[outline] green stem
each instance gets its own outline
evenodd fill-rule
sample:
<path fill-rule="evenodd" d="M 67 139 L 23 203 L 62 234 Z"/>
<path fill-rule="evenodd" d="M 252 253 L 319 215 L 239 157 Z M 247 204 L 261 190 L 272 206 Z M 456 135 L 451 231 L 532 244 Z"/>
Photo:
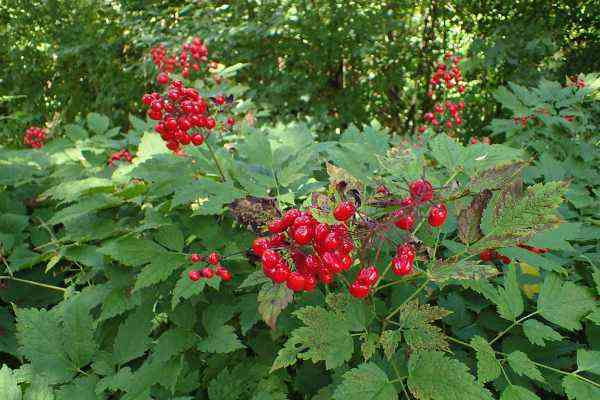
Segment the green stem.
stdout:
<path fill-rule="evenodd" d="M 28 280 L 17 278 L 12 276 L 8 276 L 4 275 L 5 276 L 0 276 L 0 280 L 10 280 L 33 285 L 46 288 L 48 289 L 60 291 L 65 292 L 67 291 L 67 289 L 56 286 L 46 284 Z"/>
<path fill-rule="evenodd" d="M 384 320 L 388 320 L 398 313 L 404 305 L 416 297 L 419 293 L 425 289 L 429 282 L 429 280 L 425 280 L 425 281 L 422 285 L 418 287 L 416 291 L 404 301 L 393 311 L 384 318 Z"/>
<path fill-rule="evenodd" d="M 209 142 L 210 141 L 206 141 L 207 147 L 216 166 L 219 172 L 222 182 L 226 182 L 226 178 L 223 170 L 220 164 L 212 147 Z"/>
<path fill-rule="evenodd" d="M 534 312 L 529 314 L 520 319 L 515 321 L 507 328 L 501 332 L 494 338 L 488 343 L 492 345 L 501 338 L 507 333 L 515 327 L 527 319 L 533 316 L 538 314 L 538 310 Z"/>

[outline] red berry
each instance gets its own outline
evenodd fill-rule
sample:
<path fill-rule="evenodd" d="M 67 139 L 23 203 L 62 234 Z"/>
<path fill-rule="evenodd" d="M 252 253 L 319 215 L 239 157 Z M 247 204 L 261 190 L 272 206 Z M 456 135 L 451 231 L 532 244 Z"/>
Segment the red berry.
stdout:
<path fill-rule="evenodd" d="M 358 282 L 354 282 L 349 288 L 349 292 L 353 297 L 361 299 L 366 297 L 368 295 L 369 291 L 369 287 Z"/>
<path fill-rule="evenodd" d="M 409 231 L 413 228 L 415 220 L 412 212 L 405 210 L 399 210 L 393 214 L 396 217 L 398 217 L 394 223 L 397 227 L 403 230 Z"/>
<path fill-rule="evenodd" d="M 191 142 L 196 146 L 202 145 L 204 141 L 204 136 L 201 134 L 193 134 L 195 135 L 191 136 Z"/>
<path fill-rule="evenodd" d="M 356 281 L 364 285 L 369 286 L 373 285 L 379 278 L 379 274 L 377 268 L 373 266 L 361 269 L 356 279 Z"/>
<path fill-rule="evenodd" d="M 485 249 L 487 250 L 482 251 L 479 256 L 482 261 L 487 262 L 491 262 L 494 257 L 495 253 L 494 251 L 490 249 Z"/>
<path fill-rule="evenodd" d="M 287 277 L 286 286 L 290 289 L 295 292 L 300 292 L 304 290 L 305 284 L 305 277 L 299 273 L 297 272 L 291 272 Z"/>
<path fill-rule="evenodd" d="M 305 225 L 301 225 L 303 226 L 296 227 L 293 232 L 293 237 L 296 242 L 300 245 L 305 245 L 309 243 L 312 239 L 313 237 L 313 229 L 309 226 Z"/>
<path fill-rule="evenodd" d="M 216 270 L 216 274 L 224 281 L 229 281 L 232 279 L 232 275 L 230 271 L 227 269 L 221 266 L 217 266 Z"/>
<path fill-rule="evenodd" d="M 219 262 L 219 258 L 220 260 L 219 254 L 215 252 L 213 252 L 209 255 L 208 260 L 208 262 L 213 265 L 217 265 Z"/>
<path fill-rule="evenodd" d="M 418 129 L 419 133 L 423 133 L 425 132 L 427 128 L 424 126 L 422 125 L 418 127 Z"/>
<path fill-rule="evenodd" d="M 443 204 L 438 204 L 431 207 L 429 214 L 428 220 L 429 224 L 433 227 L 438 227 L 444 224 L 446 220 L 447 216 L 447 207 Z"/>
<path fill-rule="evenodd" d="M 295 220 L 300 216 L 300 211 L 297 209 L 293 208 L 286 211 L 282 219 L 285 225 L 289 227 L 293 225 Z"/>
<path fill-rule="evenodd" d="M 214 272 L 211 268 L 207 267 L 206 267 L 201 270 L 201 273 L 204 278 L 211 278 L 214 276 Z"/>
<path fill-rule="evenodd" d="M 290 273 L 289 267 L 285 266 L 281 266 L 276 268 L 272 275 L 272 278 L 274 282 L 278 283 L 282 283 L 286 281 Z"/>
<path fill-rule="evenodd" d="M 353 203 L 346 201 L 339 203 L 333 212 L 335 219 L 339 221 L 345 221 L 352 217 L 355 213 L 356 209 Z"/>
<path fill-rule="evenodd" d="M 267 249 L 263 251 L 262 256 L 262 262 L 265 267 L 270 269 L 271 268 L 275 268 L 281 259 L 280 255 L 274 251 L 269 249 Z"/>
<path fill-rule="evenodd" d="M 402 256 L 406 257 L 412 262 L 414 261 L 416 254 L 416 252 L 414 248 L 411 244 L 407 243 L 404 244 L 397 247 L 397 255 L 398 257 L 402 257 Z"/>
<path fill-rule="evenodd" d="M 259 237 L 254 240 L 254 241 L 252 245 L 253 252 L 258 256 L 262 256 L 263 252 L 269 248 L 269 240 L 263 237 Z"/>
<path fill-rule="evenodd" d="M 202 275 L 201 271 L 197 270 L 192 270 L 188 272 L 188 276 L 190 280 L 195 281 L 199 281 L 197 280 L 201 279 Z"/>
<path fill-rule="evenodd" d="M 197 263 L 201 261 L 202 261 L 202 256 L 196 253 L 192 253 L 190 256 L 190 261 L 193 263 Z"/>
<path fill-rule="evenodd" d="M 429 201 L 433 198 L 433 188 L 430 182 L 424 179 L 420 179 L 411 183 L 409 187 L 410 193 L 415 202 L 419 204 Z"/>
<path fill-rule="evenodd" d="M 508 257 L 503 255 L 499 257 L 501 258 L 500 259 L 503 264 L 507 265 L 511 263 L 511 259 Z"/>
<path fill-rule="evenodd" d="M 285 224 L 279 219 L 275 219 L 269 223 L 268 228 L 271 233 L 278 233 L 283 232 L 286 228 Z"/>
<path fill-rule="evenodd" d="M 330 232 L 326 237 L 324 241 L 323 242 L 323 247 L 327 250 L 334 250 L 339 246 L 340 242 L 336 233 L 337 232 Z"/>
<path fill-rule="evenodd" d="M 318 223 L 315 227 L 315 240 L 322 245 L 330 232 L 329 226 L 327 224 L 323 223 Z"/>
<path fill-rule="evenodd" d="M 305 275 L 304 278 L 305 279 L 304 286 L 304 291 L 310 292 L 314 290 L 315 289 L 317 285 L 317 281 L 314 276 L 310 275 Z"/>
<path fill-rule="evenodd" d="M 157 77 L 157 83 L 161 85 L 164 85 L 168 84 L 170 79 L 168 74 L 164 73 L 159 73 Z"/>
<path fill-rule="evenodd" d="M 392 272 L 396 275 L 400 276 L 404 276 L 412 274 L 413 270 L 413 264 L 408 257 L 404 256 L 396 257 L 392 258 Z"/>

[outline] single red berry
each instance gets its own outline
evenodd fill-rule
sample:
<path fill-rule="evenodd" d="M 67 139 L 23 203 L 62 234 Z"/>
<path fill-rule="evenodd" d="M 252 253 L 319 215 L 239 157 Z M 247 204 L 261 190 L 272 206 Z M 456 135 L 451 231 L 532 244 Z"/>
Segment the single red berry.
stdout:
<path fill-rule="evenodd" d="M 202 261 L 202 256 L 196 253 L 192 253 L 190 256 L 190 261 L 193 263 L 197 263 L 201 261 Z"/>
<path fill-rule="evenodd" d="M 310 275 L 305 275 L 304 278 L 305 279 L 304 286 L 304 291 L 311 292 L 315 289 L 317 285 L 317 281 L 314 276 Z"/>
<path fill-rule="evenodd" d="M 406 257 L 412 262 L 414 261 L 416 254 L 416 252 L 414 246 L 408 243 L 404 243 L 406 244 L 399 245 L 397 248 L 397 256 L 400 257 L 404 256 Z"/>
<path fill-rule="evenodd" d="M 161 85 L 164 85 L 168 84 L 170 79 L 168 74 L 164 73 L 159 73 L 157 77 L 157 83 Z"/>
<path fill-rule="evenodd" d="M 500 259 L 503 264 L 507 265 L 511 263 L 511 259 L 508 257 L 503 255 L 499 257 L 501 258 Z"/>
<path fill-rule="evenodd" d="M 342 269 L 345 271 L 349 270 L 349 269 L 353 263 L 353 260 L 349 255 L 345 254 L 340 254 L 338 257 L 339 260 L 342 266 Z"/>
<path fill-rule="evenodd" d="M 414 269 L 413 264 L 408 257 L 404 256 L 396 257 L 392 258 L 392 272 L 396 275 L 400 276 L 404 276 L 412 274 Z"/>
<path fill-rule="evenodd" d="M 307 244 L 312 240 L 314 231 L 313 230 L 310 226 L 306 225 L 301 225 L 303 226 L 296 227 L 293 231 L 293 237 L 296 242 L 300 245 L 305 245 Z"/>
<path fill-rule="evenodd" d="M 228 269 L 221 266 L 217 266 L 216 270 L 216 274 L 224 281 L 229 281 L 232 279 L 232 275 L 230 271 Z"/>
<path fill-rule="evenodd" d="M 411 196 L 417 204 L 420 204 L 429 201 L 433 198 L 433 188 L 430 182 L 424 179 L 420 179 L 411 183 L 409 187 L 410 192 Z"/>
<path fill-rule="evenodd" d="M 428 219 L 429 224 L 433 227 L 438 227 L 444 224 L 446 220 L 447 216 L 447 207 L 443 204 L 438 204 L 430 208 Z"/>
<path fill-rule="evenodd" d="M 267 268 L 275 268 L 281 259 L 281 256 L 273 250 L 267 249 L 263 251 L 262 256 L 262 261 L 263 265 Z"/>
<path fill-rule="evenodd" d="M 414 217 L 412 212 L 405 210 L 399 210 L 393 214 L 397 217 L 394 223 L 400 229 L 408 231 L 412 229 L 414 225 L 415 221 Z"/>
<path fill-rule="evenodd" d="M 487 262 L 491 262 L 494 257 L 494 251 L 490 249 L 485 249 L 487 250 L 482 251 L 479 256 L 482 261 Z"/>
<path fill-rule="evenodd" d="M 330 232 L 326 237 L 324 241 L 323 242 L 323 247 L 327 250 L 334 250 L 339 246 L 340 242 L 336 233 L 337 232 Z"/>
<path fill-rule="evenodd" d="M 366 286 L 370 286 L 374 284 L 379 278 L 379 274 L 377 268 L 373 266 L 369 266 L 371 267 L 362 268 L 359 272 L 357 276 L 356 281 Z"/>
<path fill-rule="evenodd" d="M 253 252 L 258 256 L 262 256 L 263 252 L 269 248 L 269 241 L 267 238 L 263 237 L 258 237 L 253 241 L 252 248 Z"/>
<path fill-rule="evenodd" d="M 306 281 L 304 276 L 297 272 L 291 272 L 287 277 L 286 286 L 290 289 L 295 292 L 300 292 L 304 290 L 305 286 L 305 281 Z"/>
<path fill-rule="evenodd" d="M 282 219 L 286 227 L 287 226 L 288 227 L 293 225 L 295 220 L 300 216 L 300 211 L 297 209 L 293 208 L 286 211 Z"/>
<path fill-rule="evenodd" d="M 278 233 L 283 232 L 286 228 L 285 224 L 279 219 L 275 219 L 269 223 L 268 228 L 271 233 Z"/>
<path fill-rule="evenodd" d="M 339 221 L 345 221 L 352 217 L 355 213 L 356 209 L 353 203 L 346 201 L 339 203 L 333 212 L 335 219 Z"/>
<path fill-rule="evenodd" d="M 419 133 L 423 133 L 425 132 L 427 128 L 424 126 L 422 125 L 418 127 L 418 131 Z"/>
<path fill-rule="evenodd" d="M 276 268 L 272 275 L 272 278 L 274 282 L 278 283 L 282 283 L 286 281 L 290 273 L 289 267 L 285 266 L 281 266 Z"/>
<path fill-rule="evenodd" d="M 208 260 L 208 262 L 213 265 L 217 265 L 219 262 L 219 258 L 220 260 L 219 254 L 215 252 L 213 252 L 209 255 Z"/>
<path fill-rule="evenodd" d="M 214 276 L 214 272 L 211 268 L 207 267 L 206 267 L 201 270 L 201 273 L 204 278 L 211 278 Z"/>
<path fill-rule="evenodd" d="M 202 274 L 201 271 L 197 270 L 192 270 L 188 272 L 188 276 L 191 281 L 197 281 L 202 278 Z"/>
<path fill-rule="evenodd" d="M 191 142 L 194 144 L 192 145 L 198 146 L 203 144 L 205 139 L 203 135 L 201 134 L 195 134 L 191 136 Z"/>
<path fill-rule="evenodd" d="M 349 292 L 353 297 L 361 299 L 366 297 L 368 295 L 369 291 L 369 287 L 358 282 L 354 282 L 349 288 Z"/>

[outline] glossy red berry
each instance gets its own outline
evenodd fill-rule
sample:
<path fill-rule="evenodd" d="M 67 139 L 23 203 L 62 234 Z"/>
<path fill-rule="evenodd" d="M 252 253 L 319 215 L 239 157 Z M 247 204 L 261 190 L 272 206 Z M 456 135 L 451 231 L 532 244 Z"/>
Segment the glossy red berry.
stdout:
<path fill-rule="evenodd" d="M 201 270 L 201 273 L 204 278 L 211 278 L 214 276 L 214 272 L 211 268 L 207 267 Z"/>
<path fill-rule="evenodd" d="M 485 249 L 487 250 L 482 251 L 479 256 L 481 260 L 485 262 L 489 262 L 493 260 L 495 255 L 495 253 L 494 251 L 490 249 Z"/>
<path fill-rule="evenodd" d="M 203 144 L 205 139 L 203 135 L 201 134 L 195 134 L 191 136 L 191 142 L 194 144 L 192 145 L 198 146 Z"/>
<path fill-rule="evenodd" d="M 275 269 L 275 270 L 272 275 L 272 278 L 274 282 L 278 283 L 282 283 L 286 281 L 290 273 L 289 267 L 285 266 L 280 266 Z"/>
<path fill-rule="evenodd" d="M 310 275 L 305 275 L 304 278 L 305 279 L 304 286 L 304 291 L 310 292 L 314 290 L 315 289 L 317 285 L 317 281 L 314 276 Z"/>
<path fill-rule="evenodd" d="M 213 265 L 217 265 L 219 262 L 219 258 L 220 260 L 219 254 L 215 252 L 212 252 L 208 257 L 208 262 Z"/>
<path fill-rule="evenodd" d="M 415 221 L 414 217 L 412 212 L 403 210 L 399 210 L 394 214 L 397 218 L 394 223 L 400 229 L 408 231 L 412 229 L 414 225 Z"/>
<path fill-rule="evenodd" d="M 404 276 L 412 274 L 414 270 L 413 264 L 408 257 L 404 256 L 396 257 L 392 258 L 392 272 L 396 275 L 400 276 Z"/>
<path fill-rule="evenodd" d="M 338 204 L 338 205 L 333 212 L 335 219 L 339 221 L 345 221 L 352 217 L 356 210 L 354 204 L 348 201 L 345 201 Z"/>
<path fill-rule="evenodd" d="M 201 261 L 202 261 L 202 256 L 196 253 L 192 253 L 190 256 L 190 261 L 193 263 L 197 263 Z"/>
<path fill-rule="evenodd" d="M 304 290 L 305 286 L 305 277 L 299 273 L 297 272 L 291 272 L 287 277 L 286 286 L 290 289 L 295 292 L 300 292 Z"/>
<path fill-rule="evenodd" d="M 278 264 L 281 259 L 280 255 L 274 251 L 269 249 L 265 249 L 267 250 L 264 250 L 261 257 L 263 265 L 267 268 L 275 268 Z"/>
<path fill-rule="evenodd" d="M 340 242 L 336 233 L 337 232 L 330 232 L 326 237 L 324 241 L 323 242 L 323 247 L 327 250 L 334 250 L 339 246 Z"/>
<path fill-rule="evenodd" d="M 271 233 L 278 233 L 283 232 L 286 228 L 285 224 L 279 219 L 275 219 L 269 223 L 268 228 Z"/>
<path fill-rule="evenodd" d="M 511 259 L 508 257 L 503 255 L 499 257 L 501 258 L 500 259 L 503 264 L 507 265 L 511 263 Z"/>
<path fill-rule="evenodd" d="M 313 230 L 310 226 L 306 225 L 302 225 L 298 227 L 296 227 L 293 231 L 293 237 L 296 243 L 300 245 L 304 245 L 309 244 L 313 237 Z"/>
<path fill-rule="evenodd" d="M 232 279 L 232 275 L 230 271 L 228 269 L 221 266 L 217 266 L 216 270 L 216 274 L 224 281 L 229 281 Z"/>
<path fill-rule="evenodd" d="M 379 277 L 379 273 L 376 267 L 370 266 L 371 267 L 362 268 L 359 272 L 357 276 L 356 281 L 364 285 L 369 286 L 373 285 L 377 281 Z"/>
<path fill-rule="evenodd" d="M 433 188 L 430 182 L 424 179 L 421 179 L 414 181 L 410 184 L 409 188 L 411 196 L 417 204 L 420 204 L 429 201 L 433 198 Z"/>
<path fill-rule="evenodd" d="M 349 292 L 353 297 L 361 299 L 366 297 L 368 295 L 369 291 L 369 287 L 358 282 L 354 282 L 349 288 Z"/>
<path fill-rule="evenodd" d="M 168 74 L 164 73 L 159 73 L 157 77 L 157 83 L 161 85 L 165 85 L 169 83 L 170 79 Z"/>
<path fill-rule="evenodd" d="M 263 252 L 269 248 L 269 241 L 268 239 L 263 237 L 259 237 L 254 240 L 252 245 L 252 249 L 254 253 L 258 256 L 262 256 Z"/>
<path fill-rule="evenodd" d="M 188 272 L 188 276 L 191 281 L 197 281 L 202 278 L 202 274 L 201 271 L 197 270 L 192 270 Z"/>
<path fill-rule="evenodd" d="M 447 207 L 443 204 L 438 204 L 431 207 L 429 212 L 428 221 L 431 227 L 438 227 L 444 224 L 446 220 L 447 216 Z"/>
<path fill-rule="evenodd" d="M 286 211 L 282 219 L 286 227 L 287 225 L 288 227 L 293 225 L 295 220 L 299 217 L 301 213 L 298 209 L 293 208 Z"/>

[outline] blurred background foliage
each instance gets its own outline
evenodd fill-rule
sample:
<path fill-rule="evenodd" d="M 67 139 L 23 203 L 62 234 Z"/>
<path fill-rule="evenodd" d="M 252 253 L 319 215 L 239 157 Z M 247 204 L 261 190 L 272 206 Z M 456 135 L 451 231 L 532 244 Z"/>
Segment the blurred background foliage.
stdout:
<path fill-rule="evenodd" d="M 502 114 L 502 107 L 492 97 L 493 89 L 510 82 L 534 87 L 542 78 L 564 82 L 565 76 L 600 70 L 600 27 L 599 0 L 548 1 L 412 0 L 233 0 L 207 1 L 116 0 L 0 0 L 0 69 L 0 134 L 4 143 L 20 135 L 27 126 L 70 122 L 92 110 L 111 115 L 117 124 L 127 125 L 128 113 L 140 114 L 140 97 L 147 89 L 152 66 L 148 58 L 148 48 L 160 42 L 178 42 L 181 38 L 199 35 L 209 42 L 213 57 L 225 64 L 249 63 L 239 77 L 250 89 L 255 102 L 268 111 L 273 120 L 309 119 L 325 137 L 352 123 L 363 124 L 376 118 L 395 134 L 413 133 L 423 110 L 431 105 L 427 96 L 427 83 L 434 70 L 434 63 L 447 50 L 463 53 L 467 59 L 462 69 L 467 83 L 465 123 L 472 131 L 466 135 L 481 135 L 480 130 Z"/>

